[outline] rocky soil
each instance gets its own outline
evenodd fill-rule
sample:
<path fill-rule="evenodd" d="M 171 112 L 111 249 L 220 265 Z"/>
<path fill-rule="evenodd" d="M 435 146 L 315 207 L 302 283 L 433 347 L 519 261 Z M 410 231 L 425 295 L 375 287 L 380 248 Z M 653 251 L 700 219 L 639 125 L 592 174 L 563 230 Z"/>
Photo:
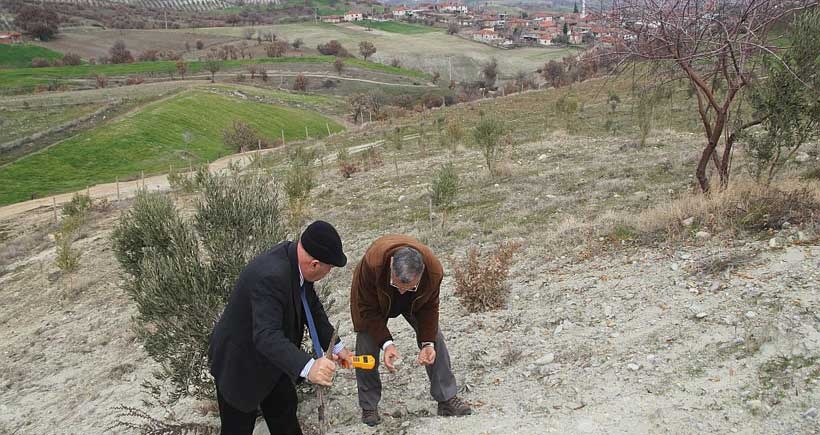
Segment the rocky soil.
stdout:
<path fill-rule="evenodd" d="M 473 405 L 474 415 L 458 418 L 438 418 L 423 368 L 416 366 L 413 331 L 399 318 L 389 323 L 404 358 L 397 374 L 383 373 L 382 424 L 372 429 L 360 424 L 353 373 L 340 369 L 330 395 L 331 432 L 336 434 L 683 433 L 807 434 L 820 432 L 818 385 L 820 378 L 820 247 L 811 228 L 788 227 L 758 236 L 731 237 L 698 230 L 693 238 L 650 246 L 633 244 L 588 255 L 555 254 L 538 231 L 517 234 L 523 245 L 511 272 L 509 306 L 499 311 L 469 315 L 454 294 L 449 274 L 443 285 L 441 322 L 463 398 Z M 68 434 L 133 433 L 137 431 L 115 426 L 118 405 L 142 407 L 142 383 L 158 366 L 144 353 L 131 328 L 135 307 L 120 288 L 122 274 L 111 251 L 110 233 L 121 209 L 129 204 L 123 202 L 96 214 L 76 246 L 83 251 L 81 271 L 73 277 L 62 276 L 56 266 L 51 210 L 39 209 L 0 220 L 3 243 L 0 296 L 0 434 Z M 411 204 L 422 188 L 399 191 L 384 184 L 395 168 L 388 166 L 344 181 L 337 175 L 322 180 L 318 191 L 328 215 L 316 214 L 337 222 L 352 264 L 375 237 L 387 231 L 406 232 L 428 239 L 426 213 L 414 222 L 369 224 L 343 219 L 362 212 L 350 203 L 364 190 L 383 185 L 393 199 L 406 194 Z M 352 346 L 355 339 L 348 314 L 347 286 L 352 268 L 334 271 L 330 281 L 334 302 L 329 304 L 332 321 L 341 321 L 341 336 Z M 146 408 L 155 417 L 219 425 L 211 402 L 185 399 L 170 410 Z M 451 232 L 433 245 L 443 258 L 462 253 L 482 230 L 470 227 L 463 238 Z M 524 147 L 526 165 L 537 165 L 545 148 L 557 152 L 574 146 L 558 141 Z M 315 427 L 316 401 L 310 389 L 304 389 L 300 413 L 307 431 Z M 498 227 L 484 231 L 497 235 L 515 233 L 510 227 Z M 456 232 L 466 225 L 455 214 L 449 217 Z M 480 165 L 481 155 L 467 154 L 471 165 Z M 418 166 L 419 171 L 434 165 L 428 160 Z M 513 190 L 502 194 L 514 199 L 519 193 Z M 651 189 L 645 195 L 662 201 Z M 266 433 L 263 423 L 256 433 Z"/>

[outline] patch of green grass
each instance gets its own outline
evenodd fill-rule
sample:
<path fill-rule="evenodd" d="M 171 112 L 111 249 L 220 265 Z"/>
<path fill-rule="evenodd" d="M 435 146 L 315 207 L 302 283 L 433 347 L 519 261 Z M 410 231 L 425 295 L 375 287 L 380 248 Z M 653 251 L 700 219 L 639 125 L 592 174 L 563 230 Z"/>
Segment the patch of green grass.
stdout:
<path fill-rule="evenodd" d="M 391 21 L 385 22 L 380 22 L 368 20 L 364 20 L 355 22 L 354 23 L 360 26 L 384 31 L 393 33 L 406 34 L 416 34 L 436 32 L 440 32 L 441 29 L 429 26 Z"/>
<path fill-rule="evenodd" d="M 28 89 L 38 85 L 64 81 L 68 79 L 90 79 L 98 75 L 103 74 L 110 77 L 153 74 L 158 75 L 176 73 L 176 61 L 157 61 L 155 62 L 140 62 L 128 64 L 88 65 L 36 68 L 24 68 L 5 70 L 0 70 L 0 90 L 7 89 Z M 273 64 L 290 63 L 294 64 L 315 63 L 325 63 L 330 64 L 335 61 L 335 56 L 307 56 L 299 57 L 262 58 L 241 60 L 228 60 L 222 62 L 222 71 L 228 70 L 252 64 Z M 429 75 L 420 71 L 398 68 L 387 65 L 351 58 L 346 60 L 347 64 L 365 69 L 412 77 L 424 78 Z M 200 73 L 205 71 L 205 62 L 188 62 L 188 74 Z"/>
<path fill-rule="evenodd" d="M 365 69 L 399 75 L 401 75 L 423 79 L 428 79 L 430 75 L 421 71 L 407 69 L 379 63 L 371 62 L 356 58 L 345 58 L 345 64 Z"/>
<path fill-rule="evenodd" d="M 116 120 L 95 130 L 83 133 L 39 153 L 25 157 L 0 169 L 0 205 L 28 199 L 31 194 L 43 195 L 74 190 L 87 186 L 137 176 L 143 171 L 147 174 L 165 172 L 171 165 L 182 166 L 216 159 L 232 152 L 222 144 L 222 130 L 231 125 L 234 120 L 242 120 L 257 129 L 262 135 L 270 140 L 279 138 L 283 129 L 287 141 L 303 139 L 306 126 L 312 138 L 327 135 L 327 125 L 334 133 L 343 130 L 342 126 L 315 112 L 271 105 L 199 91 L 188 91 L 169 99 L 149 104 L 137 113 Z"/>
<path fill-rule="evenodd" d="M 43 47 L 27 44 L 0 44 L 0 68 L 23 68 L 30 67 L 32 59 L 36 58 L 53 59 L 59 59 L 63 57 L 63 54 Z"/>

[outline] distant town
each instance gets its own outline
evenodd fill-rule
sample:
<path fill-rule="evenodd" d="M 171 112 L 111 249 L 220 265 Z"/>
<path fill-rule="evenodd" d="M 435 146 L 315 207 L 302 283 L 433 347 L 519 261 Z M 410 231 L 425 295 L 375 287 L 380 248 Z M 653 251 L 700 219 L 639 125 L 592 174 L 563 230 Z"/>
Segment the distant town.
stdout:
<path fill-rule="evenodd" d="M 476 41 L 503 48 L 579 44 L 602 46 L 614 45 L 630 38 L 631 34 L 617 25 L 617 21 L 605 14 L 597 13 L 588 13 L 584 2 L 572 12 L 567 13 L 555 12 L 522 12 L 516 15 L 485 9 L 475 9 L 459 2 L 447 2 L 445 3 L 423 3 L 410 6 L 402 5 L 392 8 L 386 7 L 384 13 L 369 13 L 365 11 L 352 10 L 342 15 L 333 15 L 321 17 L 321 22 L 332 23 L 367 21 L 381 22 L 390 21 L 398 21 L 423 24 L 430 26 L 446 26 L 448 33 L 470 38 Z"/>

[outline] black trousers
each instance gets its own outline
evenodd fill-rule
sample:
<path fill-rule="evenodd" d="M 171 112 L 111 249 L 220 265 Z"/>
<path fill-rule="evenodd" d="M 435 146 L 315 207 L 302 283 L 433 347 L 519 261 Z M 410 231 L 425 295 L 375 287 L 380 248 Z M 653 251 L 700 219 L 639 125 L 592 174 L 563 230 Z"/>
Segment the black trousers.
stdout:
<path fill-rule="evenodd" d="M 298 399 L 294 385 L 287 376 L 281 376 L 279 381 L 274 388 L 263 400 L 260 407 L 271 435 L 303 435 L 297 417 L 297 407 Z M 257 411 L 244 412 L 232 407 L 222 396 L 217 389 L 217 396 L 220 414 L 222 435 L 252 435 L 257 417 Z"/>

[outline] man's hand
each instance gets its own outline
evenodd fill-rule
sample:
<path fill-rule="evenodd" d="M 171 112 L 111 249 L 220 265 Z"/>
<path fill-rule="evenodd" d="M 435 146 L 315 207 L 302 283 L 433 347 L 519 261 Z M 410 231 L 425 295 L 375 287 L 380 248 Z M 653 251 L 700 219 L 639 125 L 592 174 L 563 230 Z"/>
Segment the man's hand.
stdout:
<path fill-rule="evenodd" d="M 395 373 L 396 369 L 393 363 L 401 357 L 395 345 L 391 343 L 384 351 L 383 361 L 385 366 L 391 373 Z"/>
<path fill-rule="evenodd" d="M 308 381 L 312 383 L 328 387 L 332 386 L 332 381 L 336 366 L 332 360 L 325 358 L 317 358 L 315 361 L 308 374 Z"/>
<path fill-rule="evenodd" d="M 345 347 L 337 354 L 333 355 L 333 360 L 342 367 L 348 369 L 353 367 L 353 363 L 352 359 L 355 354 L 349 350 Z"/>
<path fill-rule="evenodd" d="M 436 354 L 435 350 L 433 346 L 426 346 L 421 348 L 418 356 L 417 361 L 419 365 L 431 365 L 435 362 Z"/>

